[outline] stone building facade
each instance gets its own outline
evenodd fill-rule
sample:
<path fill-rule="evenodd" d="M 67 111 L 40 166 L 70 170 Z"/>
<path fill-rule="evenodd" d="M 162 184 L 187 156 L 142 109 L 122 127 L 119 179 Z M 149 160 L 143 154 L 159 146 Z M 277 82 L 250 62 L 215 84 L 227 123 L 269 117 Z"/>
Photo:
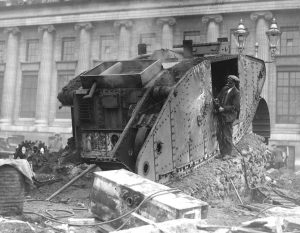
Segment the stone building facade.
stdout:
<path fill-rule="evenodd" d="M 296 163 L 300 165 L 300 25 L 300 0 L 283 0 L 279 1 L 261 0 L 167 0 L 163 1 L 143 0 L 121 0 L 115 1 L 95 0 L 11 0 L 9 1 L 0 1 L 0 54 L 0 137 L 6 137 L 13 135 L 24 135 L 26 139 L 40 139 L 46 141 L 49 136 L 56 134 L 63 135 L 64 143 L 71 134 L 70 109 L 60 108 L 56 97 L 59 90 L 77 74 L 94 66 L 103 60 L 128 59 L 137 55 L 137 46 L 139 42 L 146 43 L 148 51 L 163 48 L 172 49 L 173 45 L 182 44 L 182 39 L 192 39 L 194 43 L 215 42 L 220 36 L 229 38 L 232 53 L 237 53 L 237 46 L 232 33 L 242 18 L 249 32 L 244 53 L 257 56 L 266 62 L 267 72 L 267 81 L 262 95 L 268 103 L 271 122 L 271 135 L 270 142 L 278 145 L 295 159 Z M 273 17 L 275 17 L 282 33 L 280 44 L 275 60 L 271 59 L 266 32 Z"/>

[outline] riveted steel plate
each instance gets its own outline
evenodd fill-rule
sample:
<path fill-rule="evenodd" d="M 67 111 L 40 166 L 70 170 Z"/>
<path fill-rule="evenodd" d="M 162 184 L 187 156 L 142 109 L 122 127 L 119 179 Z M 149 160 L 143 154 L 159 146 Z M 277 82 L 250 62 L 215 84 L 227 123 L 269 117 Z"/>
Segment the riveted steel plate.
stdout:
<path fill-rule="evenodd" d="M 144 154 L 148 147 L 153 147 L 155 169 L 155 180 L 159 181 L 164 174 L 175 172 L 185 166 L 190 167 L 190 163 L 198 164 L 199 160 L 203 159 L 207 159 L 207 156 L 213 154 L 217 149 L 216 135 L 215 137 L 216 126 L 212 111 L 211 80 L 210 61 L 204 61 L 189 70 L 177 84 L 166 101 L 147 139 L 153 137 L 153 141 L 150 140 L 145 143 L 138 157 L 137 161 L 138 173 L 142 172 L 142 161 L 146 161 L 151 155 Z M 161 151 L 157 151 L 157 147 L 158 143 L 162 143 Z"/>
<path fill-rule="evenodd" d="M 172 148 L 171 126 L 170 117 L 170 109 L 168 108 L 168 104 L 166 104 L 164 109 L 161 110 L 161 115 L 160 113 L 158 124 L 154 126 L 154 136 L 153 147 L 154 153 L 155 169 L 156 173 L 161 174 L 165 173 L 166 172 L 171 172 L 173 169 L 173 164 L 172 159 L 173 161 Z"/>
<path fill-rule="evenodd" d="M 247 56 L 240 56 L 238 61 L 238 65 L 240 82 L 240 97 L 241 95 L 240 104 L 240 112 L 239 119 L 238 123 L 234 125 L 233 132 L 233 142 L 237 143 L 246 132 L 252 123 L 260 98 L 260 96 L 265 80 L 266 76 L 265 65 L 261 60 L 257 59 Z"/>
<path fill-rule="evenodd" d="M 153 136 L 152 134 L 149 138 L 148 136 L 144 144 L 144 145 L 148 145 L 150 146 L 145 146 L 141 149 L 138 157 L 136 163 L 136 168 L 137 174 L 139 174 L 146 178 L 150 179 L 151 180 L 156 180 L 155 177 L 156 172 L 155 168 L 154 157 L 153 140 Z"/>
<path fill-rule="evenodd" d="M 204 60 L 203 62 L 192 68 L 181 80 L 175 87 L 175 92 L 177 92 L 177 97 L 172 97 L 171 106 L 172 133 L 176 136 L 173 141 L 174 152 L 173 161 L 175 167 L 180 167 L 194 160 L 204 156 L 205 146 L 205 137 L 208 136 L 206 132 L 211 130 L 209 128 L 209 124 L 204 124 L 204 123 L 213 119 L 207 119 L 211 112 L 209 104 L 212 103 L 211 99 L 211 81 L 210 62 Z M 202 125 L 199 128 L 198 124 Z"/>

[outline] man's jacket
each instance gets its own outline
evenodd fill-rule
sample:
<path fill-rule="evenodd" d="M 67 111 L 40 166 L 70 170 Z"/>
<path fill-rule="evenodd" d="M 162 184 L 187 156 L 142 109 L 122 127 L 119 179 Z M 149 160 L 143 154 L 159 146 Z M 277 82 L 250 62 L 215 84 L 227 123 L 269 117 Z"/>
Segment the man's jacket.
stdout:
<path fill-rule="evenodd" d="M 220 105 L 220 106 L 224 108 L 224 112 L 220 112 L 223 121 L 226 122 L 233 122 L 238 118 L 240 110 L 240 93 L 238 89 L 235 86 L 233 87 L 224 86 L 220 92 L 217 97 L 219 101 Z"/>

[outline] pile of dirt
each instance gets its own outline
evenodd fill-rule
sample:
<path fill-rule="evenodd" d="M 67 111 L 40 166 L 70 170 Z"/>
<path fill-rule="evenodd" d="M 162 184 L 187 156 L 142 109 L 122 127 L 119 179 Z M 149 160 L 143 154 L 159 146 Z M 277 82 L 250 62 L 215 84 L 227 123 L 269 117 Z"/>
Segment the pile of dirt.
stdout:
<path fill-rule="evenodd" d="M 262 138 L 260 136 L 253 134 L 247 134 L 240 141 L 233 152 L 233 157 L 227 160 L 215 159 L 211 159 L 197 170 L 185 177 L 172 180 L 169 184 L 169 186 L 178 188 L 190 195 L 205 201 L 217 199 L 224 199 L 229 196 L 235 195 L 233 184 L 240 195 L 245 196 L 249 195 L 249 189 L 256 189 L 254 188 L 265 184 L 265 169 L 268 159 L 268 152 Z"/>
<path fill-rule="evenodd" d="M 268 170 L 267 171 L 267 177 L 271 178 L 270 182 L 279 187 L 287 190 L 291 190 L 292 191 L 300 194 L 300 172 L 297 172 L 295 173 L 285 168 L 277 169 L 272 168 Z"/>

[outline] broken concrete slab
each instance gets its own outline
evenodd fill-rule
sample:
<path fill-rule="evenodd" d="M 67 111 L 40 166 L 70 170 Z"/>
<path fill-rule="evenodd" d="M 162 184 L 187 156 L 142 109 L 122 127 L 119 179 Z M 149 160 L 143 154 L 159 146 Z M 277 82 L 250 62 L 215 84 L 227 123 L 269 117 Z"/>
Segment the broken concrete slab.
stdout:
<path fill-rule="evenodd" d="M 259 229 L 266 229 L 270 230 L 274 232 L 278 232 L 278 229 L 282 231 L 283 223 L 283 218 L 281 217 L 275 216 L 271 216 L 269 217 L 256 219 L 242 223 L 242 226 L 245 227 Z"/>
<path fill-rule="evenodd" d="M 178 220 L 174 220 L 166 221 L 161 223 L 157 223 L 152 225 L 140 226 L 141 227 L 132 228 L 124 230 L 110 232 L 113 233 L 142 233 L 140 232 L 147 233 L 159 233 L 163 232 L 168 233 L 174 232 L 179 233 L 208 233 L 208 231 L 200 230 L 197 229 L 197 225 L 198 225 L 200 221 L 195 219 L 176 219 Z"/>
<path fill-rule="evenodd" d="M 284 227 L 285 231 L 289 231 L 300 230 L 300 218 L 296 217 L 285 217 L 283 221 L 284 223 Z"/>
<path fill-rule="evenodd" d="M 265 213 L 268 216 L 273 216 L 290 217 L 295 217 L 300 218 L 300 206 L 298 207 L 290 208 L 276 207 L 266 210 Z"/>
<path fill-rule="evenodd" d="M 207 203 L 185 194 L 179 190 L 172 189 L 164 185 L 153 182 L 138 175 L 123 169 L 119 170 L 105 171 L 95 172 L 95 177 L 93 187 L 91 194 L 91 210 L 100 220 L 110 220 L 123 215 L 137 208 L 136 212 L 142 216 L 155 222 L 160 222 L 182 218 L 199 219 L 207 217 L 208 205 Z M 116 227 L 120 226 L 124 221 L 122 218 L 114 223 Z M 137 226 L 134 222 L 133 226 Z"/>
<path fill-rule="evenodd" d="M 11 220 L 3 218 L 0 217 L 0 232 L 3 233 L 19 232 L 26 233 L 34 233 L 36 232 L 34 228 L 27 222 L 22 221 L 18 220 Z"/>

